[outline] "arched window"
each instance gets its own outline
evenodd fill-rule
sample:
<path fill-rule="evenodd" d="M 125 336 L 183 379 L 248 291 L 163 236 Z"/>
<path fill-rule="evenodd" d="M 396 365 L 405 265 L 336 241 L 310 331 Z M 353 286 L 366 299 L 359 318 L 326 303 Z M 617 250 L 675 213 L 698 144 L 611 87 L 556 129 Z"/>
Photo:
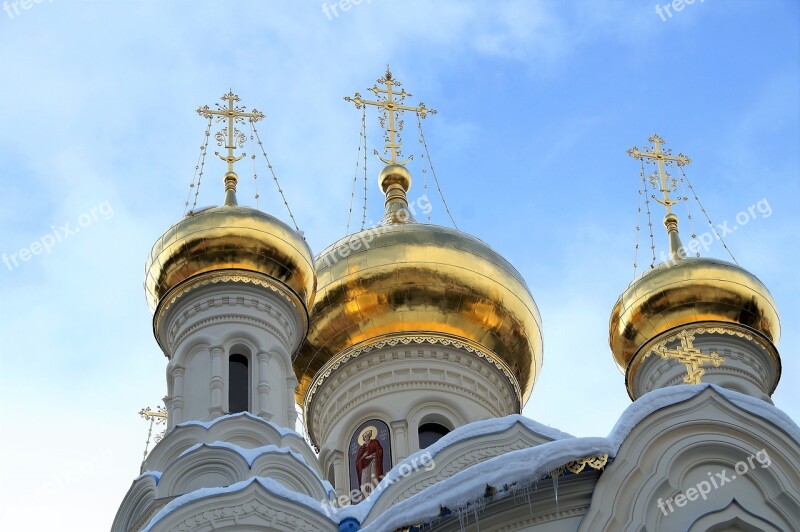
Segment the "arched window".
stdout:
<path fill-rule="evenodd" d="M 248 358 L 240 354 L 232 354 L 229 358 L 229 380 L 228 385 L 229 393 L 228 410 L 231 414 L 249 410 L 249 379 Z"/>
<path fill-rule="evenodd" d="M 420 425 L 418 431 L 420 449 L 426 448 L 436 442 L 448 433 L 449 429 L 442 425 L 437 423 L 425 423 Z"/>

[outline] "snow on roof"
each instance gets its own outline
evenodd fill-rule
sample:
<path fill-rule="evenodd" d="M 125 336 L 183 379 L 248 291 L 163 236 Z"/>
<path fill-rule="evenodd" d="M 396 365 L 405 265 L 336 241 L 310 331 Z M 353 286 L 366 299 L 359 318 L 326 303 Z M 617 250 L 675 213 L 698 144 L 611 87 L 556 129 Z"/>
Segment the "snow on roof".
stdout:
<path fill-rule="evenodd" d="M 555 440 L 534 447 L 513 451 L 472 466 L 400 502 L 374 522 L 363 528 L 363 532 L 389 532 L 408 525 L 434 519 L 440 516 L 442 506 L 455 509 L 483 501 L 487 484 L 499 487 L 510 486 L 509 490 L 496 492 L 495 497 L 502 497 L 524 488 L 568 462 L 589 456 L 606 453 L 611 457 L 615 456 L 622 443 L 636 425 L 655 411 L 690 399 L 710 388 L 736 406 L 776 425 L 800 444 L 800 427 L 777 407 L 759 399 L 710 384 L 678 385 L 655 390 L 639 398 L 626 409 L 607 437 L 575 437 L 518 415 L 507 416 L 469 424 L 454 430 L 434 444 L 404 459 L 393 468 L 371 495 L 359 504 L 338 509 L 331 519 L 336 523 L 351 518 L 363 523 L 383 491 L 400 478 L 400 468 L 419 462 L 426 455 L 433 458 L 444 449 L 458 442 L 483 435 L 501 432 L 518 423 L 541 435 Z M 291 490 L 268 478 L 255 477 L 224 488 L 204 488 L 177 498 L 169 503 L 153 518 L 145 532 L 149 531 L 162 518 L 179 507 L 201 498 L 241 490 L 255 481 L 274 494 L 304 505 L 330 517 L 331 507 Z M 183 424 L 205 424 L 198 422 L 189 422 Z"/>
<path fill-rule="evenodd" d="M 180 454 L 179 458 L 196 450 L 202 447 L 219 448 L 225 448 L 237 453 L 247 462 L 249 467 L 252 467 L 254 461 L 260 456 L 264 454 L 271 453 L 290 454 L 299 461 L 308 466 L 304 457 L 287 447 L 281 447 L 271 444 L 254 448 L 247 448 L 227 442 L 221 441 L 206 443 L 199 443 L 191 446 Z"/>
<path fill-rule="evenodd" d="M 326 480 L 321 477 L 307 462 L 303 456 L 287 447 L 281 447 L 271 444 L 254 448 L 247 448 L 227 442 L 221 441 L 217 441 L 209 443 L 199 443 L 192 446 L 181 453 L 178 458 L 188 454 L 194 452 L 203 447 L 214 448 L 224 448 L 232 451 L 240 455 L 247 463 L 251 469 L 254 461 L 259 457 L 265 454 L 275 453 L 291 455 L 309 469 L 320 482 L 329 494 L 334 491 L 332 485 Z"/>
<path fill-rule="evenodd" d="M 419 464 L 426 465 L 434 461 L 437 454 L 443 450 L 457 443 L 481 436 L 503 432 L 515 425 L 519 424 L 540 435 L 553 440 L 574 439 L 574 436 L 535 421 L 518 414 L 514 414 L 500 418 L 492 418 L 467 424 L 452 431 L 427 448 L 420 450 L 401 461 L 387 473 L 382 481 L 375 489 L 371 495 L 358 505 L 353 505 L 340 509 L 342 519 L 351 517 L 362 523 L 374 505 L 383 492 L 402 477 L 401 468 L 402 464 Z"/>
<path fill-rule="evenodd" d="M 254 477 L 225 487 L 202 488 L 176 498 L 163 507 L 151 520 L 143 532 L 150 532 L 157 523 L 172 512 L 181 507 L 198 500 L 219 495 L 238 492 L 257 482 L 267 491 L 277 496 L 311 508 L 323 515 L 327 515 L 321 503 L 308 496 L 289 489 L 272 479 L 264 477 Z M 335 523 L 334 519 L 327 517 Z"/>
<path fill-rule="evenodd" d="M 568 462 L 592 455 L 605 454 L 614 457 L 624 440 L 636 425 L 655 411 L 693 398 L 710 387 L 733 404 L 776 425 L 800 444 L 800 428 L 783 412 L 775 406 L 756 398 L 710 384 L 673 386 L 655 390 L 641 397 L 625 410 L 608 437 L 568 437 L 533 447 L 510 452 L 475 465 L 431 486 L 394 506 L 378 520 L 363 528 L 363 532 L 389 532 L 413 523 L 418 523 L 439 517 L 442 506 L 452 509 L 462 508 L 471 503 L 480 504 L 484 499 L 487 485 L 516 487 L 504 492 L 498 492 L 495 497 L 502 497 L 527 486 Z M 339 514 L 341 519 L 351 517 L 363 523 L 382 492 L 382 485 L 360 504 L 342 509 Z M 409 461 L 410 457 L 390 471 L 387 477 L 394 478 L 401 464 Z"/>
<path fill-rule="evenodd" d="M 243 412 L 232 414 L 228 414 L 221 416 L 209 421 L 188 421 L 177 424 L 176 427 L 196 426 L 200 426 L 208 430 L 214 425 L 220 422 L 239 417 L 247 417 L 253 420 L 261 422 L 273 428 L 283 437 L 291 435 L 303 439 L 303 436 L 295 431 L 268 421 L 262 418 L 245 411 Z"/>
<path fill-rule="evenodd" d="M 768 421 L 775 425 L 800 444 L 800 427 L 783 411 L 766 401 L 712 384 L 687 385 L 685 384 L 666 387 L 654 390 L 644 395 L 634 402 L 625 410 L 608 437 L 617 449 L 636 424 L 653 412 L 662 408 L 688 400 L 711 388 L 736 406 Z"/>
<path fill-rule="evenodd" d="M 424 450 L 436 454 L 441 450 L 457 442 L 479 436 L 502 432 L 517 423 L 521 424 L 533 432 L 550 439 L 556 440 L 575 437 L 569 434 L 535 421 L 519 414 L 515 414 L 499 418 L 493 418 L 468 424 L 455 429 Z"/>
<path fill-rule="evenodd" d="M 159 482 L 162 474 L 162 472 L 158 471 L 147 471 L 144 472 L 134 479 L 134 483 L 143 478 L 148 476 L 154 479 L 156 486 Z"/>

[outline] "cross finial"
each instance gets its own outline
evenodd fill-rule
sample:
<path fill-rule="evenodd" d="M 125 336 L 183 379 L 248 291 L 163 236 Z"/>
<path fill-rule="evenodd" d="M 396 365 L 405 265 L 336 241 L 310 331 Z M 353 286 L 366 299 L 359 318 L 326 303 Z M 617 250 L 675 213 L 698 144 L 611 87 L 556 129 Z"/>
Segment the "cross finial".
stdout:
<path fill-rule="evenodd" d="M 139 411 L 139 415 L 144 419 L 150 422 L 148 432 L 145 448 L 143 453 L 142 470 L 148 453 L 148 450 L 154 424 L 162 425 L 167 422 L 168 415 L 166 411 L 163 407 L 159 406 L 154 410 L 149 407 L 144 408 Z M 165 436 L 163 432 L 156 435 L 155 440 L 156 444 Z"/>
<path fill-rule="evenodd" d="M 677 181 L 667 172 L 665 167 L 674 164 L 680 167 L 690 164 L 692 159 L 681 153 L 674 157 L 671 150 L 661 148 L 666 142 L 655 133 L 647 139 L 654 145 L 650 147 L 646 147 L 641 150 L 637 147 L 630 148 L 627 152 L 631 157 L 648 163 L 655 162 L 658 170 L 649 176 L 650 183 L 655 187 L 659 187 L 661 198 L 653 194 L 651 197 L 666 207 L 666 214 L 664 221 L 670 241 L 670 255 L 673 260 L 685 255 L 678 233 L 678 218 L 672 211 L 672 206 L 679 202 L 681 198 L 671 198 L 669 193 L 677 191 Z"/>
<path fill-rule="evenodd" d="M 701 384 L 701 378 L 705 373 L 702 365 L 708 363 L 718 368 L 726 359 L 715 352 L 705 354 L 699 349 L 693 346 L 695 335 L 690 331 L 681 331 L 677 336 L 680 340 L 680 345 L 672 349 L 666 348 L 666 342 L 663 342 L 651 350 L 645 357 L 653 353 L 657 354 L 664 359 L 674 359 L 686 366 L 687 374 L 684 378 L 684 383 L 689 384 Z"/>
<path fill-rule="evenodd" d="M 228 151 L 224 155 L 219 152 L 214 152 L 217 156 L 228 164 L 228 170 L 225 176 L 226 205 L 237 205 L 235 194 L 238 179 L 232 167 L 235 163 L 245 157 L 246 153 L 242 152 L 239 156 L 234 155 L 234 150 L 243 147 L 247 135 L 236 129 L 235 124 L 245 123 L 245 118 L 252 122 L 256 122 L 264 118 L 264 114 L 254 108 L 251 112 L 246 111 L 245 107 L 236 105 L 240 100 L 239 96 L 230 91 L 221 97 L 222 102 L 227 102 L 227 106 L 216 102 L 217 109 L 213 110 L 206 105 L 197 109 L 197 113 L 206 118 L 210 119 L 215 118 L 217 122 L 227 121 L 227 125 L 215 134 L 217 145 L 223 147 Z"/>
<path fill-rule="evenodd" d="M 375 149 L 375 153 L 382 162 L 389 164 L 405 165 L 410 159 L 403 161 L 397 160 L 401 153 L 402 143 L 400 137 L 400 132 L 403 128 L 403 123 L 398 114 L 403 111 L 413 111 L 423 119 L 429 114 L 436 114 L 436 110 L 426 108 L 424 103 L 420 102 L 419 107 L 412 107 L 404 105 L 405 98 L 413 95 L 402 89 L 398 92 L 394 89 L 403 85 L 394 78 L 388 64 L 384 77 L 378 79 L 376 85 L 368 89 L 374 93 L 376 97 L 375 101 L 363 99 L 360 93 L 356 92 L 353 97 L 344 97 L 345 101 L 353 102 L 358 110 L 363 106 L 370 105 L 378 107 L 382 112 L 380 119 L 381 126 L 386 130 L 384 137 L 385 141 L 384 152 L 390 155 L 389 159 L 384 158 Z M 382 84 L 387 88 L 379 88 L 377 84 Z"/>

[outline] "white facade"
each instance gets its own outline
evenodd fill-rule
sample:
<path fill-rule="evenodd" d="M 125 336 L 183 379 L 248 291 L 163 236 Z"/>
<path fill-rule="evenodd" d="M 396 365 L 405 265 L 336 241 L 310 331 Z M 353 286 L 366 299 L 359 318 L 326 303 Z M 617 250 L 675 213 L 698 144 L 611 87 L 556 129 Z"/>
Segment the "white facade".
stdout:
<path fill-rule="evenodd" d="M 450 431 L 476 421 L 506 416 L 519 410 L 518 392 L 493 362 L 461 344 L 456 345 L 435 343 L 436 337 L 428 334 L 410 342 L 363 350 L 331 371 L 324 379 L 320 378 L 308 410 L 307 426 L 320 442 L 320 461 L 324 471 L 334 470 L 334 482 L 341 494 L 349 492 L 347 473 L 352 466 L 348 458 L 347 447 L 356 428 L 366 420 L 376 419 L 388 424 L 391 433 L 392 465 L 420 450 L 419 428 L 427 423 L 435 423 Z"/>
<path fill-rule="evenodd" d="M 641 345 L 628 367 L 627 386 L 633 402 L 607 437 L 577 438 L 519 416 L 523 395 L 512 368 L 474 340 L 430 331 L 393 332 L 359 340 L 328 359 L 309 384 L 303 405 L 305 434 L 298 433 L 297 379 L 292 363 L 309 330 L 308 301 L 293 297 L 298 293 L 271 274 L 208 271 L 202 259 L 196 259 L 202 270 L 164 292 L 158 302 L 153 332 L 167 357 L 167 434 L 152 450 L 121 504 L 111 531 L 336 531 L 459 530 L 503 531 L 800 530 L 800 428 L 770 401 L 781 375 L 777 346 L 756 331 L 735 323 L 693 322 L 670 328 Z M 256 256 L 267 238 L 259 231 L 248 249 Z M 364 499 L 358 489 L 369 485 L 364 478 L 376 480 Z M 693 374 L 702 384 L 683 384 Z"/>
<path fill-rule="evenodd" d="M 170 359 L 167 371 L 168 394 L 165 400 L 169 416 L 169 429 L 186 420 L 210 420 L 229 412 L 229 356 L 234 355 L 244 356 L 248 362 L 249 378 L 248 411 L 282 427 L 294 427 L 297 417 L 294 396 L 296 381 L 291 364 L 291 355 L 302 340 L 303 322 L 296 310 L 280 293 L 261 286 L 231 283 L 211 283 L 184 294 L 171 304 L 160 321 L 156 334 Z"/>
<path fill-rule="evenodd" d="M 768 401 L 778 375 L 774 356 L 755 338 L 715 331 L 697 335 L 696 345 L 718 352 L 734 364 L 707 369 L 707 380 L 726 387 L 681 384 L 686 369 L 675 361 L 649 355 L 632 384 L 637 398 L 608 438 L 575 438 L 518 416 L 518 393 L 493 361 L 460 346 L 443 345 L 432 338 L 376 346 L 354 355 L 318 381 L 306 422 L 321 444 L 318 455 L 303 436 L 295 432 L 294 379 L 290 357 L 302 339 L 303 317 L 275 291 L 250 284 L 220 283 L 197 288 L 173 302 L 156 333 L 172 355 L 167 370 L 170 423 L 167 435 L 152 451 L 121 506 L 112 531 L 329 530 L 392 531 L 426 523 L 433 530 L 472 530 L 477 519 L 481 531 L 549 530 L 793 530 L 800 520 L 800 428 Z M 336 500 L 349 491 L 347 443 L 356 425 L 376 417 L 390 426 L 393 468 L 368 500 L 340 509 Z M 249 412 L 228 415 L 227 356 L 241 353 L 250 360 Z M 427 449 L 419 449 L 417 427 L 431 419 L 453 431 Z M 596 467 L 582 459 L 598 456 Z"/>

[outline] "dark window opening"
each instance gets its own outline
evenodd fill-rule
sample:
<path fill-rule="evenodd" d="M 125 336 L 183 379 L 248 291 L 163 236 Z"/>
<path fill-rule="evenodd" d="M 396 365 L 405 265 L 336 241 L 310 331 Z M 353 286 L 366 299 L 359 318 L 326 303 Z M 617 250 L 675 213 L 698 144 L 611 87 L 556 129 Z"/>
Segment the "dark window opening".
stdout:
<path fill-rule="evenodd" d="M 436 442 L 448 433 L 449 429 L 437 423 L 425 423 L 418 428 L 420 450 L 426 448 Z"/>
<path fill-rule="evenodd" d="M 238 354 L 234 354 L 229 357 L 229 413 L 236 413 L 249 410 L 249 380 L 248 361 L 247 357 Z"/>

